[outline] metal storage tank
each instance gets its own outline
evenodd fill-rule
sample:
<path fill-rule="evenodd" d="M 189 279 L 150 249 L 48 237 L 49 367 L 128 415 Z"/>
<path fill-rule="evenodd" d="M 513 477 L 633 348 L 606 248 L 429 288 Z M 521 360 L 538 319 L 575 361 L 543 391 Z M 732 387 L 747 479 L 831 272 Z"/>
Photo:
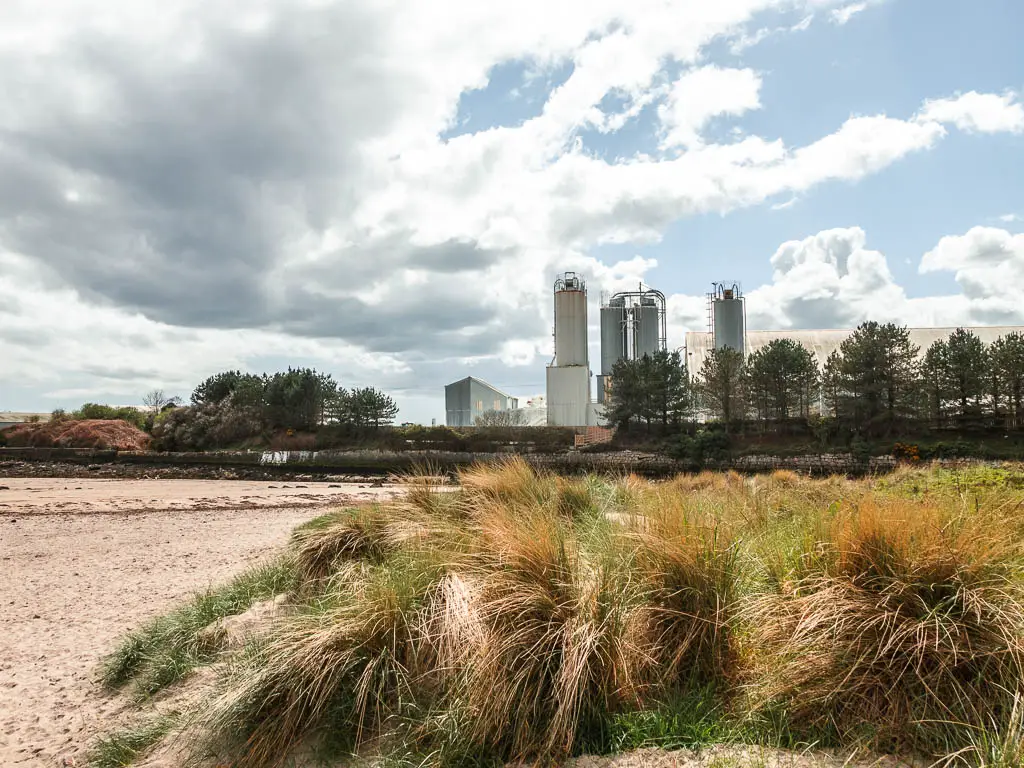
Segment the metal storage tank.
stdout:
<path fill-rule="evenodd" d="M 712 301 L 713 311 L 713 323 L 714 345 L 716 349 L 729 347 L 745 355 L 745 302 L 736 285 L 727 288 L 722 284 L 718 284 Z"/>
<path fill-rule="evenodd" d="M 645 355 L 653 356 L 660 348 L 659 340 L 660 336 L 660 321 L 659 308 L 654 297 L 642 296 L 639 305 L 634 307 L 634 356 L 637 360 Z"/>
<path fill-rule="evenodd" d="M 616 297 L 611 299 L 608 305 L 600 309 L 601 347 L 601 375 L 609 375 L 616 362 L 626 357 L 626 320 L 625 299 L 621 297 Z"/>
<path fill-rule="evenodd" d="M 587 323 L 587 302 L 586 285 L 583 279 L 572 272 L 567 272 L 556 280 L 554 287 L 555 349 L 555 365 L 560 367 L 569 366 L 588 366 Z"/>

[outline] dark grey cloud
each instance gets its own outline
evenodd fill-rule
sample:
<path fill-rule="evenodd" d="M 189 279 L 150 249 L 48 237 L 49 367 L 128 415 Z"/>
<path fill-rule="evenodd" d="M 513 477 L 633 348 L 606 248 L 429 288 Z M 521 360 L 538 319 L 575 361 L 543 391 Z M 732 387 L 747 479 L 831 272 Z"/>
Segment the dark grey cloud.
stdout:
<path fill-rule="evenodd" d="M 194 328 L 274 328 L 296 334 L 345 339 L 385 353 L 452 343 L 460 355 L 485 353 L 502 340 L 494 329 L 500 313 L 472 290 L 467 274 L 495 265 L 515 254 L 483 248 L 468 238 L 414 246 L 411 232 L 356 234 L 353 243 L 306 264 L 301 249 L 334 225 L 342 225 L 371 185 L 361 146 L 393 129 L 416 83 L 388 56 L 388 26 L 399 20 L 346 3 L 333 6 L 291 6 L 272 17 L 262 32 L 243 31 L 211 19 L 196 19 L 194 38 L 164 49 L 148 49 L 134 37 L 79 30 L 43 65 L 0 55 L 0 81 L 33 98 L 13 104 L 7 118 L 0 116 L 0 245 L 50 268 L 91 302 L 139 312 L 154 320 Z M 408 292 L 379 307 L 364 303 L 357 294 L 410 267 L 466 282 L 466 290 Z M 530 323 L 518 324 L 515 333 L 530 331 Z M 322 294 L 350 294 L 343 302 Z"/>

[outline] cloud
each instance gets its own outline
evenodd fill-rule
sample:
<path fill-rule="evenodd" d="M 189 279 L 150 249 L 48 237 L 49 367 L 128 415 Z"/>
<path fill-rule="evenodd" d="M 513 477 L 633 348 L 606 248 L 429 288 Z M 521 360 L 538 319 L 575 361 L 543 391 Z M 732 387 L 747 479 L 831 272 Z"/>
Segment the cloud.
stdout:
<path fill-rule="evenodd" d="M 1000 221 L 1007 223 L 1011 223 L 1019 221 L 1023 218 L 1019 215 L 1014 213 L 1008 213 L 1010 214 L 1005 214 L 998 217 Z"/>
<path fill-rule="evenodd" d="M 750 328 L 836 328 L 849 327 L 866 318 L 881 320 L 896 319 L 892 313 L 906 303 L 906 297 L 902 289 L 896 285 L 883 255 L 866 247 L 867 235 L 858 227 L 825 230 L 801 241 L 790 241 L 780 246 L 770 260 L 773 270 L 772 283 L 747 293 Z"/>
<path fill-rule="evenodd" d="M 709 64 L 707 51 L 717 41 L 733 41 L 775 12 L 805 19 L 837 4 L 815 0 L 731 0 L 719 3 L 595 0 L 525 0 L 519 3 L 297 0 L 146 0 L 114 4 L 100 0 L 8 1 L 0 10 L 0 259 L 0 387 L 31 381 L 34 392 L 140 392 L 153 385 L 182 389 L 218 368 L 267 366 L 272 358 L 336 367 L 348 379 L 417 393 L 438 386 L 457 366 L 478 366 L 490 377 L 504 365 L 533 365 L 550 350 L 550 283 L 557 269 L 587 269 L 594 292 L 639 280 L 654 264 L 640 258 L 609 264 L 588 254 L 599 243 L 656 242 L 679 217 L 759 205 L 779 195 L 798 196 L 830 180 L 855 181 L 940 142 L 950 124 L 968 131 L 1018 130 L 1013 98 L 981 94 L 927 103 L 915 117 L 856 116 L 802 145 L 772 136 L 712 137 L 714 121 L 762 108 L 761 73 Z M 463 93 L 487 90 L 496 72 L 519 64 L 528 77 L 561 73 L 535 110 L 500 127 L 451 137 Z M 627 151 L 613 163 L 590 151 L 583 137 L 633 127 L 645 114 L 661 121 L 648 153 Z M 676 317 L 691 317 L 699 305 L 687 297 L 671 304 Z"/>
<path fill-rule="evenodd" d="M 158 386 L 186 396 L 201 379 L 219 370 L 250 367 L 256 359 L 275 355 L 307 360 L 323 368 L 346 371 L 351 381 L 400 381 L 410 369 L 400 356 L 370 353 L 360 347 L 331 339 L 311 339 L 265 330 L 191 329 L 160 323 L 135 312 L 86 302 L 74 288 L 54 286 L 54 276 L 24 257 L 0 254 L 0 357 L 4 362 L 0 380 L 8 392 L 14 386 L 27 387 L 45 396 L 87 398 L 99 394 L 121 396 L 126 402 L 136 402 L 146 390 Z"/>
<path fill-rule="evenodd" d="M 736 116 L 761 107 L 759 96 L 762 78 L 751 69 L 729 69 L 711 65 L 688 71 L 674 82 L 665 101 L 659 108 L 658 113 L 664 135 L 662 142 L 663 147 L 690 147 L 702 143 L 700 132 L 712 118 L 723 115 Z"/>
<path fill-rule="evenodd" d="M 833 10 L 830 15 L 830 18 L 833 23 L 841 26 L 850 21 L 853 16 L 865 10 L 868 6 L 868 2 L 855 2 Z"/>
<path fill-rule="evenodd" d="M 1024 293 L 1024 234 L 1014 235 L 1002 229 L 987 227 L 974 227 L 964 235 L 943 237 L 934 249 L 924 255 L 919 268 L 920 273 L 952 271 L 964 295 L 970 301 L 972 316 L 982 322 L 994 324 L 1020 322 L 1024 312 L 1021 297 Z"/>
<path fill-rule="evenodd" d="M 783 202 L 778 203 L 771 205 L 771 210 L 786 210 L 791 208 L 799 202 L 799 198 L 795 196 Z"/>
<path fill-rule="evenodd" d="M 1015 93 L 993 94 L 985 94 L 972 91 L 953 97 L 926 101 L 917 118 L 922 121 L 931 121 L 956 125 L 960 130 L 973 133 L 1024 132 L 1024 106 L 1018 101 Z"/>
<path fill-rule="evenodd" d="M 1018 300 L 1024 289 L 1024 235 L 1013 235 L 1001 229 L 977 227 L 962 235 L 945 237 L 920 259 L 920 272 L 953 272 L 962 292 L 943 296 L 912 298 L 895 280 L 884 254 L 868 247 L 867 234 L 860 226 L 825 230 L 801 240 L 788 241 L 779 246 L 769 260 L 774 271 L 770 282 L 746 292 L 748 328 L 759 330 L 851 328 L 867 320 L 896 323 L 913 327 L 952 327 L 964 325 L 1024 325 L 1024 305 Z M 705 330 L 706 316 L 702 297 L 677 294 L 669 297 L 669 320 L 687 330 Z"/>

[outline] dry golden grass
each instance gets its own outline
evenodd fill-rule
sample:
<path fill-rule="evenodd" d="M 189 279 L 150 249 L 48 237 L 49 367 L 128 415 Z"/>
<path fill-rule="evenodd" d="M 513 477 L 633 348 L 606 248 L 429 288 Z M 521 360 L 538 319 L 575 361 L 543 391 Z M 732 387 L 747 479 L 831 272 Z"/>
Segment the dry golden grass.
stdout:
<path fill-rule="evenodd" d="M 1024 685 L 1024 593 L 1020 579 L 1021 546 L 997 520 L 980 513 L 965 515 L 955 508 L 892 499 L 879 501 L 868 497 L 807 521 L 803 538 L 795 542 L 784 573 L 776 573 L 779 589 L 754 595 L 743 618 L 752 629 L 757 662 L 751 674 L 751 688 L 760 703 L 784 702 L 795 722 L 810 729 L 835 731 L 842 739 L 867 738 L 874 747 L 940 751 L 952 726 L 990 722 L 1003 716 Z"/>
<path fill-rule="evenodd" d="M 929 755 L 1016 754 L 1024 679 L 1024 569 L 1020 516 L 1024 491 L 1011 483 L 952 481 L 925 467 L 884 481 L 802 478 L 788 472 L 756 477 L 706 473 L 654 484 L 640 479 L 560 478 L 537 473 L 519 458 L 495 466 L 466 469 L 454 490 L 424 473 L 401 502 L 335 513 L 300 529 L 293 543 L 302 579 L 298 612 L 240 657 L 204 715 L 210 727 L 202 748 L 233 765 L 263 768 L 280 764 L 298 745 L 328 741 L 352 750 L 370 741 L 379 754 L 412 752 L 430 764 L 528 759 L 553 761 L 607 741 L 616 727 L 649 728 L 671 740 L 674 727 L 701 734 L 738 733 L 776 745 L 785 739 L 918 752 Z M 718 703 L 714 717 L 664 709 L 666 702 L 704 702 L 710 690 Z"/>

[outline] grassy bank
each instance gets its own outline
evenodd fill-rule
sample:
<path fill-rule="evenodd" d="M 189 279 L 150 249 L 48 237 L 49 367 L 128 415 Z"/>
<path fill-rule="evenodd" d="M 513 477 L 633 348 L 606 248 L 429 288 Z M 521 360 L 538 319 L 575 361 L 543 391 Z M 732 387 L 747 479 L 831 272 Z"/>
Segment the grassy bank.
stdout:
<path fill-rule="evenodd" d="M 403 502 L 338 511 L 299 528 L 280 576 L 243 576 L 216 598 L 203 598 L 131 635 L 107 662 L 107 681 L 149 694 L 215 657 L 224 661 L 220 683 L 179 733 L 199 763 L 265 768 L 295 756 L 309 765 L 334 763 L 355 752 L 418 765 L 496 764 L 517 759 L 557 761 L 574 754 L 615 752 L 643 746 L 686 747 L 732 742 L 791 748 L 818 747 L 912 755 L 978 765 L 1020 765 L 1024 674 L 1024 471 L 1018 468 L 968 470 L 906 469 L 881 480 L 807 479 L 785 471 L 747 479 L 733 473 L 682 476 L 667 482 L 549 477 L 515 459 L 503 465 L 464 470 L 458 491 L 417 484 Z M 289 610 L 242 650 L 226 657 L 198 642 L 204 624 L 281 591 L 290 591 Z"/>

